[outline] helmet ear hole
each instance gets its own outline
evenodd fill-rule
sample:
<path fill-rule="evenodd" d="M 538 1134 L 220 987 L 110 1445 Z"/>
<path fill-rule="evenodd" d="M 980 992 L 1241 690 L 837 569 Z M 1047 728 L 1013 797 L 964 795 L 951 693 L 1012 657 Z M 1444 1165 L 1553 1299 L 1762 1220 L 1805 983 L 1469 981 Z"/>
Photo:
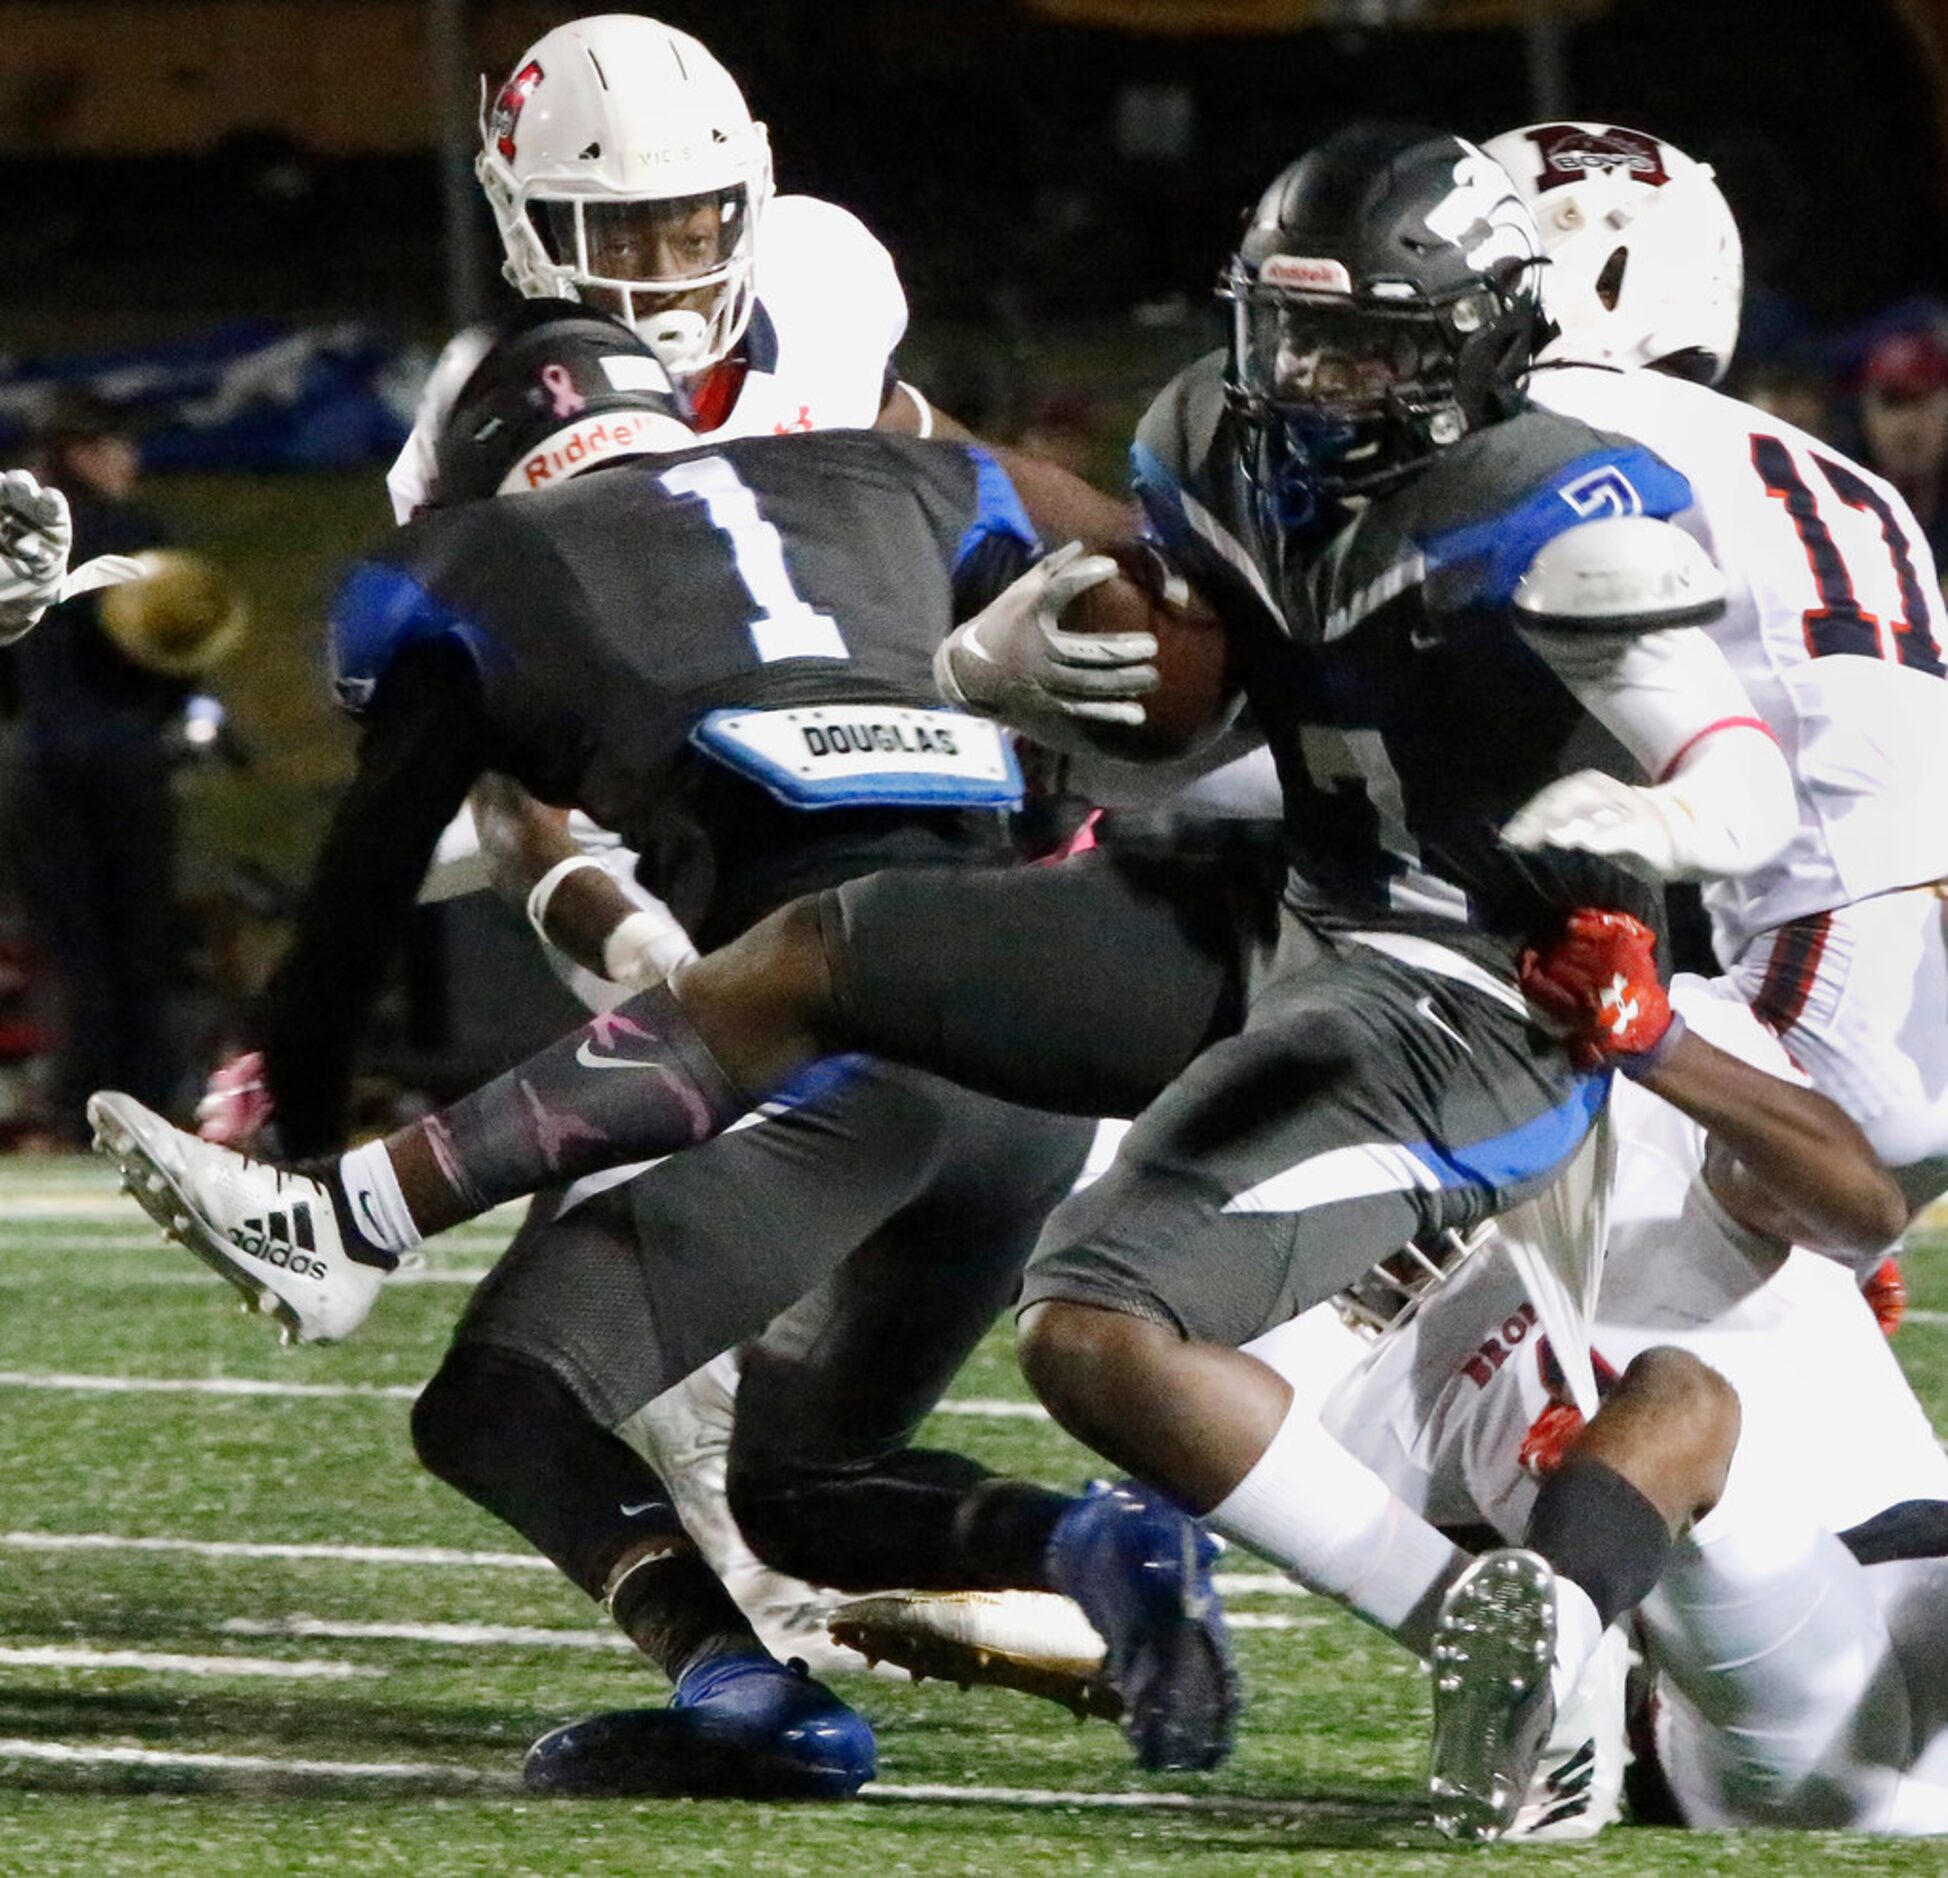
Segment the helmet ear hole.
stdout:
<path fill-rule="evenodd" d="M 1609 256 L 1595 283 L 1595 292 L 1605 309 L 1613 312 L 1618 303 L 1629 258 L 1629 249 L 1620 245 Z"/>

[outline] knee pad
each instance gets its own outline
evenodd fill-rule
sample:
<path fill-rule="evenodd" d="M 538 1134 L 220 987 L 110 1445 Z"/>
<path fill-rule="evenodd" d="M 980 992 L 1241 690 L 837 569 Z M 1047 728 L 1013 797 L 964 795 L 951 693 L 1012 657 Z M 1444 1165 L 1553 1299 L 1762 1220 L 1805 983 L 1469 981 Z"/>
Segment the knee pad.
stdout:
<path fill-rule="evenodd" d="M 522 1444 L 510 1439 L 510 1423 L 534 1429 L 587 1420 L 586 1413 L 566 1385 L 533 1359 L 481 1345 L 455 1345 L 412 1408 L 411 1433 L 418 1460 L 433 1475 L 464 1492 L 503 1476 Z"/>

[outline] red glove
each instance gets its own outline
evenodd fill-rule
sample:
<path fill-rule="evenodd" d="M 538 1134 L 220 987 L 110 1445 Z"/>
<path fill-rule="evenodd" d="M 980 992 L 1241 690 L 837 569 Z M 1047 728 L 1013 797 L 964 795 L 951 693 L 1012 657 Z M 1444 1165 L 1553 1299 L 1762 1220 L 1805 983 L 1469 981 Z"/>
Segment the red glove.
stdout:
<path fill-rule="evenodd" d="M 1908 1293 L 1897 1257 L 1888 1256 L 1875 1270 L 1862 1287 L 1862 1292 L 1884 1334 L 1891 1339 L 1904 1317 L 1908 1302 Z"/>
<path fill-rule="evenodd" d="M 1614 1067 L 1637 1076 L 1656 1066 L 1682 1034 L 1684 1025 L 1671 1008 L 1654 963 L 1655 934 L 1635 918 L 1619 912 L 1579 909 L 1570 915 L 1562 935 L 1548 947 L 1523 952 L 1518 977 L 1525 995 L 1558 1026 L 1573 1059 L 1582 1068 Z"/>
<path fill-rule="evenodd" d="M 264 1078 L 264 1063 L 260 1052 L 250 1051 L 232 1058 L 213 1071 L 196 1111 L 199 1137 L 238 1149 L 246 1148 L 271 1119 L 274 1105 Z"/>
<path fill-rule="evenodd" d="M 1573 1404 L 1551 1400 L 1540 1412 L 1525 1435 L 1518 1452 L 1518 1465 L 1533 1478 L 1545 1479 L 1560 1466 L 1570 1446 L 1580 1438 L 1586 1426 L 1582 1413 Z"/>

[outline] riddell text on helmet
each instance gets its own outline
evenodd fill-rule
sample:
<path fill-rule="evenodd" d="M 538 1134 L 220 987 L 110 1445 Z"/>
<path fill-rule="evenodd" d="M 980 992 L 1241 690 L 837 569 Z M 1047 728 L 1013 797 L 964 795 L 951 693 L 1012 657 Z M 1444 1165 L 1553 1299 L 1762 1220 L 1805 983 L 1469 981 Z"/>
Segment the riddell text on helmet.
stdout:
<path fill-rule="evenodd" d="M 508 486 L 535 488 L 557 478 L 570 475 L 606 457 L 649 449 L 653 426 L 644 414 L 624 414 L 613 417 L 593 419 L 551 439 L 547 444 L 523 460 L 515 478 L 509 478 Z"/>

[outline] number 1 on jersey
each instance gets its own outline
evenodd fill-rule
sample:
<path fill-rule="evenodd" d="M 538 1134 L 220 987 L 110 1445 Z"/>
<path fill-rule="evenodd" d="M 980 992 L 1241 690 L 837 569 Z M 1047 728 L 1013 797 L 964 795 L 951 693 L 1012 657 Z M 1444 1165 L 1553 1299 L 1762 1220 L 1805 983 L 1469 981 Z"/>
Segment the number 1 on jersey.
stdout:
<path fill-rule="evenodd" d="M 804 600 L 793 587 L 780 533 L 760 514 L 754 492 L 742 482 L 730 461 L 718 455 L 678 463 L 658 480 L 673 495 L 697 497 L 704 503 L 711 524 L 728 539 L 736 572 L 759 610 L 748 626 L 759 659 L 765 664 L 793 658 L 846 659 L 849 655 L 836 621 Z"/>

